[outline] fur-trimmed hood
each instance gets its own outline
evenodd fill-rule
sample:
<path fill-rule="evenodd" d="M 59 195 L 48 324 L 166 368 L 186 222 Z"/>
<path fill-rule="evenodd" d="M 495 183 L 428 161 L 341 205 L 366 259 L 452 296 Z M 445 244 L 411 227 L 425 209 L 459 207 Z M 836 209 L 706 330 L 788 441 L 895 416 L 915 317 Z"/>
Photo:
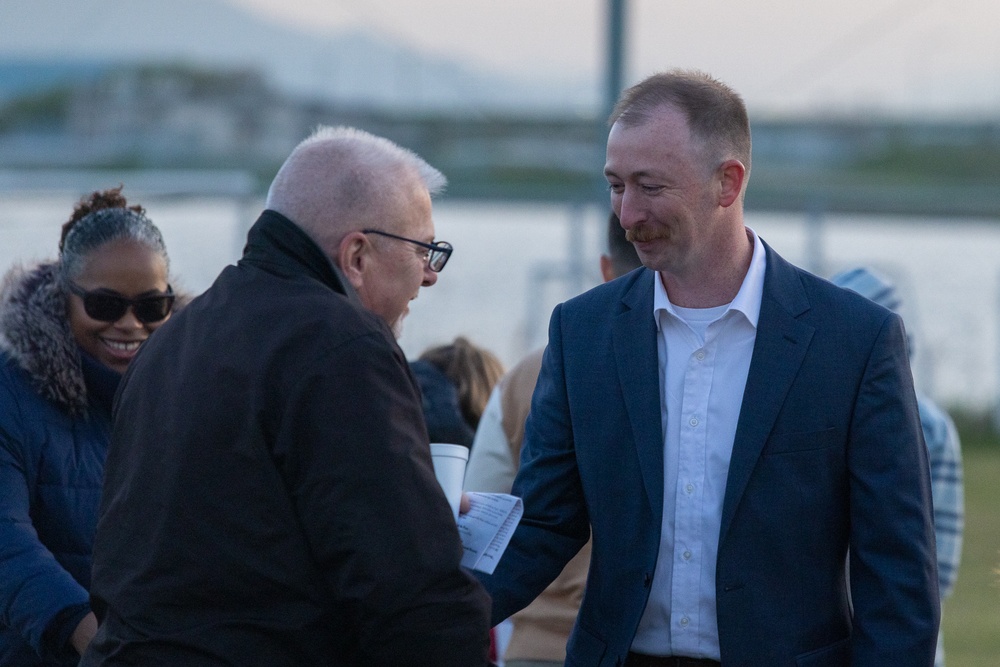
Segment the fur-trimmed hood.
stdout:
<path fill-rule="evenodd" d="M 29 269 L 17 265 L 8 271 L 0 285 L 0 349 L 7 353 L 29 376 L 40 394 L 68 410 L 72 414 L 83 414 L 88 406 L 87 391 L 78 344 L 72 334 L 66 314 L 66 295 L 60 284 L 58 263 L 46 262 Z"/>
<path fill-rule="evenodd" d="M 59 262 L 49 261 L 27 268 L 17 265 L 9 270 L 0 283 L 0 350 L 6 353 L 26 372 L 41 395 L 67 410 L 72 415 L 84 415 L 88 406 L 87 384 L 80 349 L 70 329 L 66 311 L 66 294 L 59 279 Z M 192 299 L 189 293 L 181 292 L 176 294 L 174 312 L 178 311 Z"/>

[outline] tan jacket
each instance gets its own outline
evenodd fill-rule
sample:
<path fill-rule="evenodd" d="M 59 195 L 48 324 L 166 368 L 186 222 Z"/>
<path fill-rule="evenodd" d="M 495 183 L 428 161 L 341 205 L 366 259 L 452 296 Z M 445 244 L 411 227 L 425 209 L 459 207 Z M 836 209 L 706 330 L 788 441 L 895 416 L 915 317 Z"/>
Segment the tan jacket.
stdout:
<path fill-rule="evenodd" d="M 526 608 L 512 616 L 513 632 L 504 656 L 504 660 L 564 661 L 566 656 L 565 646 L 575 621 L 584 590 L 590 560 L 591 546 L 589 541 L 566 566 L 561 574 Z M 530 407 L 531 398 L 541 366 L 542 354 L 540 350 L 530 354 L 509 371 L 501 381 L 502 425 L 515 463 L 519 461 L 525 423 Z"/>

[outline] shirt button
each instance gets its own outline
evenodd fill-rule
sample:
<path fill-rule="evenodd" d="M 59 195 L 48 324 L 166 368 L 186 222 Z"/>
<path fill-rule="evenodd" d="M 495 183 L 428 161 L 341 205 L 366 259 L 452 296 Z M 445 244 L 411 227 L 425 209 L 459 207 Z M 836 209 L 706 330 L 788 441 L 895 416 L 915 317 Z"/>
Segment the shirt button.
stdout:
<path fill-rule="evenodd" d="M 683 551 L 683 558 L 686 560 L 690 560 L 693 554 L 689 551 L 685 551 L 684 553 Z"/>
<path fill-rule="evenodd" d="M 686 627 L 689 623 L 690 622 L 688 618 L 687 617 L 683 617 L 680 621 L 681 626 Z"/>
<path fill-rule="evenodd" d="M 700 361 L 704 360 L 705 356 L 706 356 L 704 351 L 699 350 L 696 354 L 696 359 Z"/>
<path fill-rule="evenodd" d="M 687 484 L 685 487 L 685 491 L 689 494 L 693 493 L 695 487 L 691 484 Z"/>
<path fill-rule="evenodd" d="M 691 417 L 689 421 L 690 426 L 695 427 L 699 424 L 699 421 L 697 417 Z"/>

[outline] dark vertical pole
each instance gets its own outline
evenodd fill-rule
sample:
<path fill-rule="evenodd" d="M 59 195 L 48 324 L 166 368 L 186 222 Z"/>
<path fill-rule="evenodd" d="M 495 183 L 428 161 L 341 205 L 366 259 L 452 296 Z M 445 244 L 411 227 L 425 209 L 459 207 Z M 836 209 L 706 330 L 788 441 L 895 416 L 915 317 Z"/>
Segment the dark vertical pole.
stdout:
<path fill-rule="evenodd" d="M 623 87 L 625 43 L 625 31 L 627 0 L 607 0 L 606 18 L 607 24 L 604 81 L 604 89 L 595 121 L 594 136 L 594 196 L 601 223 L 599 227 L 600 238 L 604 239 L 609 206 L 608 188 L 603 173 L 607 135 L 607 119 Z M 570 209 L 567 221 L 568 245 L 568 283 L 573 293 L 577 293 L 585 287 L 589 272 L 584 268 L 582 236 L 586 219 L 584 207 L 575 206 Z"/>
<path fill-rule="evenodd" d="M 603 117 L 602 122 L 609 115 L 623 88 L 625 48 L 625 38 L 626 0 L 608 0 L 607 11 L 607 55 L 605 77 L 605 88 Z"/>
<path fill-rule="evenodd" d="M 607 120 L 623 88 L 626 42 L 625 28 L 626 20 L 627 0 L 606 0 L 606 31 L 604 77 L 604 89 L 595 125 L 595 158 L 599 169 L 596 175 L 597 192 L 601 194 L 600 204 L 607 206 L 606 185 L 603 174 L 604 155 L 608 129 Z"/>
<path fill-rule="evenodd" d="M 599 226 L 601 239 L 605 238 L 605 222 L 610 211 L 607 184 L 603 172 L 608 131 L 607 120 L 623 88 L 626 44 L 626 22 L 627 0 L 606 0 L 606 20 L 604 77 L 602 97 L 595 121 L 594 136 L 594 194 L 601 222 Z"/>

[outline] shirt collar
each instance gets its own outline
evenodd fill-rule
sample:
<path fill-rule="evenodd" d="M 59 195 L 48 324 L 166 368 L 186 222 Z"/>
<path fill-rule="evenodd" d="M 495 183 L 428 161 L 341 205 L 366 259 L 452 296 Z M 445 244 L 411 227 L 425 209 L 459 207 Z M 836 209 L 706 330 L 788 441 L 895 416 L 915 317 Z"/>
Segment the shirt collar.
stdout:
<path fill-rule="evenodd" d="M 744 227 L 753 240 L 753 251 L 751 263 L 741 285 L 740 289 L 730 304 L 723 316 L 731 311 L 740 311 L 751 325 L 756 329 L 758 321 L 762 297 L 766 264 L 766 255 L 762 242 L 756 233 L 750 227 Z M 660 324 L 660 313 L 665 312 L 674 317 L 679 316 L 669 299 L 658 271 L 653 271 L 654 286 L 653 315 L 659 330 Z"/>

